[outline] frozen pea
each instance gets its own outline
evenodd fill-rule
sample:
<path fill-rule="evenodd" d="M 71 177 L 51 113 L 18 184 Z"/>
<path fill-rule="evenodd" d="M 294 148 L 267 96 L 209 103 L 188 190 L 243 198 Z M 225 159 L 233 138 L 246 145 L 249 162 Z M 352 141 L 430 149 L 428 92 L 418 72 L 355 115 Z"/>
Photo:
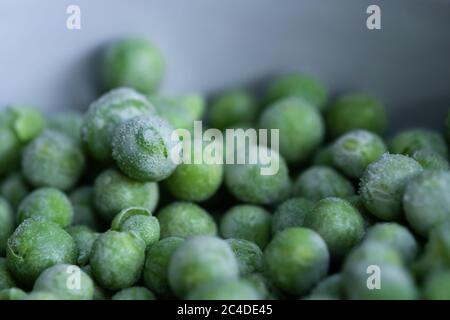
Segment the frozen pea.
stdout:
<path fill-rule="evenodd" d="M 312 155 L 322 142 L 324 135 L 324 126 L 322 118 L 319 111 L 302 99 L 294 97 L 289 97 L 276 102 L 264 110 L 259 119 L 259 127 L 266 129 L 279 129 L 279 146 L 280 154 L 285 158 L 288 163 L 297 163 L 305 160 Z"/>
<path fill-rule="evenodd" d="M 146 246 L 152 245 L 158 241 L 160 237 L 160 226 L 158 220 L 154 217 L 148 209 L 140 207 L 131 207 L 122 210 L 114 219 L 111 225 L 112 230 L 133 232 L 143 240 Z"/>
<path fill-rule="evenodd" d="M 70 112 L 65 112 L 54 115 L 50 117 L 47 121 L 47 128 L 64 133 L 75 141 L 80 142 L 81 138 L 81 129 L 83 121 L 83 116 L 81 112 L 69 111 Z"/>
<path fill-rule="evenodd" d="M 4 179 L 0 184 L 0 195 L 3 197 L 15 208 L 18 206 L 23 199 L 29 192 L 29 187 L 23 176 L 21 172 L 15 172 L 10 174 L 6 177 Z"/>
<path fill-rule="evenodd" d="M 93 282 L 88 274 L 87 274 L 76 265 L 64 264 L 57 264 L 43 271 L 39 276 L 34 284 L 33 291 L 40 292 L 50 292 L 55 294 L 59 298 L 66 300 L 92 300 L 94 291 Z"/>
<path fill-rule="evenodd" d="M 236 280 L 221 282 L 220 281 L 206 284 L 198 287 L 191 291 L 190 292 L 187 297 L 187 300 L 259 300 L 263 298 L 256 289 L 249 282 L 244 280 L 236 279 Z"/>
<path fill-rule="evenodd" d="M 0 301 L 9 300 L 22 300 L 27 296 L 26 292 L 19 288 L 18 288 L 12 287 L 14 288 L 11 288 L 0 290 Z"/>
<path fill-rule="evenodd" d="M 23 199 L 18 208 L 18 223 L 22 223 L 25 219 L 38 217 L 47 219 L 58 224 L 63 228 L 71 224 L 73 216 L 73 209 L 70 201 L 64 193 L 54 188 L 41 188 L 35 190 Z"/>
<path fill-rule="evenodd" d="M 256 154 L 265 154 L 271 159 L 269 164 L 264 164 L 259 156 L 256 163 L 236 164 L 225 165 L 225 183 L 228 189 L 234 197 L 241 201 L 254 204 L 272 204 L 283 200 L 288 194 L 290 187 L 288 168 L 283 158 L 275 151 L 262 146 L 251 146 L 248 152 L 253 152 Z"/>
<path fill-rule="evenodd" d="M 146 260 L 143 271 L 143 278 L 146 285 L 151 290 L 159 297 L 170 298 L 174 296 L 169 284 L 168 275 L 169 264 L 173 255 L 179 246 L 183 243 L 184 239 L 177 237 L 167 237 L 147 248 L 146 256 Z"/>
<path fill-rule="evenodd" d="M 406 219 L 412 228 L 421 235 L 426 236 L 431 229 L 443 222 L 450 219 L 450 198 L 448 194 L 450 190 L 450 172 L 442 170 L 426 170 L 410 180 L 406 187 L 403 198 L 403 205 Z"/>
<path fill-rule="evenodd" d="M 166 120 L 173 128 L 177 129 L 181 129 L 192 130 L 193 128 L 194 120 L 200 120 L 196 118 L 194 113 L 189 109 L 180 101 L 174 98 L 163 97 L 159 96 L 153 96 L 148 98 L 155 107 L 157 112 L 159 116 Z"/>
<path fill-rule="evenodd" d="M 360 185 L 360 192 L 364 205 L 372 214 L 381 219 L 390 221 L 400 219 L 402 215 L 402 200 L 405 188 L 407 184 L 411 179 L 422 171 L 420 164 L 413 159 L 403 155 L 393 154 L 384 154 L 380 159 L 370 164 L 362 177 Z"/>
<path fill-rule="evenodd" d="M 80 177 L 84 169 L 85 163 L 85 157 L 80 147 L 74 140 L 63 134 L 57 131 L 46 130 L 25 147 L 22 156 L 22 169 L 25 177 L 34 187 L 52 187 L 67 190 L 74 186 Z"/>
<path fill-rule="evenodd" d="M 102 287 L 111 290 L 118 290 L 132 286 L 140 279 L 145 259 L 145 244 L 142 239 L 133 233 L 127 232 L 119 232 L 110 230 L 105 233 L 100 235 L 96 240 L 93 245 L 90 258 L 90 262 L 93 277 L 98 284 Z"/>
<path fill-rule="evenodd" d="M 98 238 L 99 234 L 94 232 L 88 227 L 84 225 L 75 225 L 67 228 L 66 231 L 71 235 L 74 240 L 77 247 L 78 254 L 77 263 L 80 266 L 85 266 L 89 261 L 90 256 L 94 242 Z"/>
<path fill-rule="evenodd" d="M 311 295 L 318 296 L 326 296 L 335 299 L 343 299 L 345 296 L 342 280 L 342 274 L 338 273 L 329 276 L 320 281 L 311 291 Z"/>
<path fill-rule="evenodd" d="M 208 123 L 210 127 L 222 130 L 233 126 L 247 123 L 250 124 L 254 122 L 256 118 L 258 110 L 258 106 L 254 97 L 250 93 L 245 90 L 231 90 L 218 95 L 210 104 L 208 116 Z"/>
<path fill-rule="evenodd" d="M 95 230 L 96 230 L 98 226 L 97 217 L 94 208 L 94 192 L 93 187 L 89 186 L 80 186 L 72 191 L 69 195 L 70 201 L 71 201 L 74 213 L 73 220 L 73 225 L 79 225 L 77 224 L 85 225 Z"/>
<path fill-rule="evenodd" d="M 39 275 L 46 269 L 54 265 L 63 263 L 70 264 L 75 264 L 77 257 L 77 250 L 76 245 L 72 237 L 56 223 L 40 218 L 30 218 L 20 224 L 8 240 L 7 253 L 6 255 L 8 268 L 15 278 L 26 286 L 31 286 Z"/>
<path fill-rule="evenodd" d="M 156 207 L 159 197 L 159 191 L 157 183 L 147 182 L 141 182 L 133 180 L 125 176 L 116 170 L 112 169 L 107 169 L 100 174 L 96 179 L 94 185 L 94 204 L 100 215 L 105 220 L 110 221 L 122 210 L 129 207 L 136 206 L 143 207 L 151 211 Z"/>
<path fill-rule="evenodd" d="M 386 127 L 386 115 L 383 104 L 377 98 L 364 94 L 351 94 L 342 97 L 330 105 L 326 113 L 326 117 L 325 117 L 327 129 L 331 137 L 337 137 L 343 134 L 356 129 L 364 129 L 378 134 L 382 134 Z"/>
<path fill-rule="evenodd" d="M 332 168 L 323 166 L 312 166 L 301 173 L 294 184 L 293 188 L 293 192 L 295 196 L 303 197 L 310 200 L 315 201 L 328 197 L 337 197 L 344 198 L 354 194 L 354 188 L 352 183 Z"/>
<path fill-rule="evenodd" d="M 155 296 L 152 292 L 147 289 L 143 287 L 135 286 L 137 287 L 132 287 L 120 290 L 120 291 L 115 294 L 112 298 L 112 300 L 155 300 Z"/>
<path fill-rule="evenodd" d="M 396 250 L 402 258 L 405 263 L 410 263 L 416 258 L 418 251 L 418 244 L 416 240 L 412 234 L 408 229 L 403 226 L 399 224 L 394 222 L 388 223 L 380 223 L 376 224 L 367 230 L 364 240 L 365 242 L 370 241 L 374 241 L 379 242 L 388 246 Z"/>
<path fill-rule="evenodd" d="M 401 256 L 399 251 L 391 247 L 386 243 L 379 242 L 375 241 L 366 241 L 368 242 L 363 242 L 358 246 L 353 249 L 347 256 L 343 266 L 344 270 L 348 266 L 356 265 L 361 262 L 365 262 L 367 266 L 371 265 L 386 264 L 400 266 L 404 266 L 404 262 Z"/>
<path fill-rule="evenodd" d="M 302 73 L 290 73 L 280 77 L 273 82 L 268 89 L 267 96 L 267 102 L 273 102 L 282 98 L 293 96 L 301 98 L 314 106 L 320 110 L 324 110 L 328 95 L 326 88 L 316 79 L 310 75 Z"/>
<path fill-rule="evenodd" d="M 193 149 L 190 163 L 183 163 L 177 166 L 175 170 L 164 182 L 168 190 L 178 199 L 188 201 L 204 201 L 214 195 L 221 185 L 223 178 L 223 164 L 213 162 L 214 158 L 210 153 L 206 152 L 204 147 L 200 148 L 194 148 Z M 194 162 L 195 157 L 200 157 L 204 160 L 198 164 Z M 191 144 L 194 145 L 195 141 Z"/>
<path fill-rule="evenodd" d="M 169 284 L 179 298 L 185 297 L 199 286 L 217 281 L 230 281 L 238 278 L 239 273 L 238 264 L 233 252 L 229 246 L 225 241 L 215 237 L 207 236 L 195 236 L 188 239 L 181 244 L 175 252 L 171 260 L 169 267 Z"/>
<path fill-rule="evenodd" d="M 15 280 L 14 280 L 7 267 L 6 259 L 2 257 L 0 257 L 0 290 L 8 289 L 16 286 Z"/>
<path fill-rule="evenodd" d="M 144 93 L 154 92 L 159 86 L 163 78 L 165 69 L 165 64 L 163 58 L 159 49 L 151 43 L 141 38 L 128 38 L 120 40 L 109 45 L 105 50 L 102 63 L 102 70 L 103 88 L 110 89 L 123 86 L 128 86 Z"/>
<path fill-rule="evenodd" d="M 424 169 L 439 170 L 449 170 L 450 168 L 448 160 L 443 156 L 435 152 L 422 149 L 423 150 L 419 150 L 415 151 L 412 155 L 412 158 L 416 160 Z"/>
<path fill-rule="evenodd" d="M 0 197 L 0 256 L 4 256 L 6 249 L 7 241 L 10 235 L 13 233 L 15 224 L 14 214 L 13 210 L 10 205 L 5 199 Z"/>
<path fill-rule="evenodd" d="M 306 293 L 326 275 L 329 265 L 329 253 L 326 244 L 320 236 L 315 231 L 304 228 L 288 228 L 276 234 L 264 252 L 265 272 L 274 285 L 280 289 L 294 296 L 299 297 Z"/>
<path fill-rule="evenodd" d="M 332 151 L 333 162 L 336 167 L 348 176 L 352 178 L 360 178 L 369 164 L 379 159 L 387 150 L 387 149 L 382 139 L 377 135 L 366 130 L 355 130 L 347 133 L 342 136 L 333 144 Z"/>
<path fill-rule="evenodd" d="M 205 210 L 196 204 L 188 202 L 173 202 L 160 210 L 157 216 L 161 229 L 161 238 L 171 237 L 175 236 L 176 237 L 186 238 L 191 236 L 206 235 L 210 235 L 212 236 L 217 234 L 217 226 L 211 215 Z"/>
<path fill-rule="evenodd" d="M 82 139 L 87 146 L 87 149 L 94 159 L 103 163 L 110 162 L 112 158 L 111 143 L 114 131 L 118 125 L 125 121 L 141 115 L 155 112 L 155 108 L 145 97 L 134 90 L 129 88 L 118 88 L 106 93 L 92 103 L 89 108 L 84 117 L 81 131 L 82 135 Z"/>
<path fill-rule="evenodd" d="M 273 216 L 272 223 L 272 233 L 276 233 L 290 227 L 302 227 L 306 216 L 313 208 L 315 202 L 304 198 L 298 197 L 289 199 L 280 204 L 276 209 Z"/>
<path fill-rule="evenodd" d="M 438 133 L 430 130 L 424 129 L 411 129 L 399 133 L 391 139 L 389 145 L 389 149 L 391 153 L 400 154 L 411 156 L 417 151 L 426 150 L 424 151 L 434 152 L 446 158 L 447 158 L 448 154 L 448 150 L 447 145 L 443 137 Z"/>
<path fill-rule="evenodd" d="M 113 135 L 112 146 L 113 151 L 112 155 L 121 171 L 131 178 L 140 181 L 159 181 L 168 177 L 176 169 L 176 163 L 172 161 L 171 153 L 178 141 L 178 139 L 171 138 L 174 131 L 173 127 L 165 120 L 155 115 L 147 115 L 133 118 L 124 122 L 116 128 Z"/>
<path fill-rule="evenodd" d="M 223 216 L 220 222 L 220 234 L 225 238 L 229 238 L 244 239 L 256 243 L 259 247 L 263 249 L 271 239 L 271 232 L 272 218 L 271 214 L 262 207 L 251 205 L 238 205 L 229 209 Z"/>
<path fill-rule="evenodd" d="M 250 241 L 242 239 L 227 239 L 226 241 L 230 246 L 237 260 L 239 268 L 239 272 L 241 276 L 245 276 L 252 273 L 257 272 L 261 272 L 263 268 L 263 253 L 258 245 Z"/>
<path fill-rule="evenodd" d="M 422 291 L 423 297 L 428 300 L 450 300 L 450 271 L 441 271 L 439 272 L 434 272 L 428 275 L 425 280 Z"/>

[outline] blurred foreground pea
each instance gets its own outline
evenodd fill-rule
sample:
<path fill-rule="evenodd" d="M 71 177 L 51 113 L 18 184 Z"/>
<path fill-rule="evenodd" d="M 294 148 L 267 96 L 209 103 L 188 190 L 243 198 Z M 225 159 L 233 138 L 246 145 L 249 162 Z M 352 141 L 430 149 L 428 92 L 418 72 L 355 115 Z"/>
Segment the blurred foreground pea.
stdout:
<path fill-rule="evenodd" d="M 305 228 L 288 228 L 276 234 L 264 252 L 265 272 L 269 278 L 280 289 L 296 297 L 299 297 L 306 293 L 321 279 L 326 275 L 329 265 L 329 254 L 326 243 L 316 232 Z"/>
<path fill-rule="evenodd" d="M 162 56 L 158 48 L 151 43 L 143 39 L 135 38 L 128 38 L 116 42 L 109 45 L 106 49 L 104 54 L 102 67 L 103 81 L 104 88 L 109 89 L 124 86 L 129 86 L 141 92 L 146 93 L 155 91 L 158 87 L 164 75 L 165 64 Z"/>

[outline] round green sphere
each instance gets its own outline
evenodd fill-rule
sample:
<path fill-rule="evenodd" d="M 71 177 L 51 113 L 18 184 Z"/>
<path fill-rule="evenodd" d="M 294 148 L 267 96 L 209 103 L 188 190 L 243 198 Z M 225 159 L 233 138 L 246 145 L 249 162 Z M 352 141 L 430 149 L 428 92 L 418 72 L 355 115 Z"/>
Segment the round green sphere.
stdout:
<path fill-rule="evenodd" d="M 18 208 L 18 223 L 22 223 L 25 219 L 39 217 L 59 224 L 63 228 L 71 224 L 73 216 L 73 208 L 69 199 L 64 193 L 54 188 L 40 188 L 32 192 L 22 200 Z"/>
<path fill-rule="evenodd" d="M 182 298 L 187 296 L 193 290 L 202 285 L 218 281 L 230 281 L 238 278 L 239 272 L 239 267 L 233 252 L 230 247 L 225 241 L 215 237 L 207 236 L 196 236 L 186 239 L 178 248 L 173 255 L 169 267 L 169 282 L 172 289 L 178 297 Z"/>
<path fill-rule="evenodd" d="M 109 89 L 124 86 L 131 87 L 141 92 L 145 93 L 154 92 L 159 86 L 163 78 L 165 69 L 165 64 L 162 55 L 158 48 L 151 43 L 143 39 L 137 38 L 128 38 L 113 43 L 108 46 L 105 51 L 102 65 L 103 87 Z"/>
<path fill-rule="evenodd" d="M 15 209 L 29 192 L 29 187 L 22 174 L 18 172 L 14 172 L 5 177 L 0 184 L 0 196 L 4 197 Z"/>
<path fill-rule="evenodd" d="M 157 113 L 160 117 L 166 120 L 173 128 L 178 129 L 185 129 L 190 131 L 193 129 L 194 121 L 200 119 L 201 114 L 198 114 L 199 110 L 191 110 L 185 103 L 182 98 L 173 98 L 161 96 L 150 96 L 149 99 L 151 103 L 155 106 Z"/>
<path fill-rule="evenodd" d="M 13 233 L 15 225 L 15 219 L 13 210 L 9 203 L 5 199 L 0 197 L 0 256 L 4 256 L 6 251 L 7 241 L 10 235 Z"/>
<path fill-rule="evenodd" d="M 406 185 L 411 179 L 422 171 L 420 164 L 413 159 L 403 155 L 393 154 L 384 154 L 380 159 L 370 164 L 361 179 L 360 188 L 360 192 L 365 207 L 375 216 L 380 219 L 389 221 L 401 219 L 402 214 L 402 200 Z"/>
<path fill-rule="evenodd" d="M 74 186 L 80 177 L 84 169 L 85 163 L 85 157 L 79 145 L 72 139 L 57 131 L 46 130 L 25 147 L 22 156 L 22 169 L 25 177 L 34 187 L 53 187 L 63 190 L 67 190 Z"/>
<path fill-rule="evenodd" d="M 173 127 L 165 120 L 155 115 L 145 115 L 136 117 L 126 121 L 119 125 L 114 132 L 112 143 L 112 155 L 121 171 L 131 178 L 140 181 L 159 181 L 168 177 L 175 169 L 177 164 L 172 161 L 171 153 L 179 139 L 172 139 L 172 135 L 174 131 Z"/>
<path fill-rule="evenodd" d="M 155 300 L 155 296 L 152 292 L 147 289 L 143 287 L 134 286 L 136 287 L 134 287 L 123 289 L 118 292 L 114 295 L 113 294 L 112 300 Z"/>
<path fill-rule="evenodd" d="M 94 185 L 94 204 L 100 216 L 107 221 L 111 221 L 121 210 L 135 206 L 143 207 L 151 211 L 156 207 L 159 197 L 159 193 L 158 184 L 151 182 L 141 182 L 133 180 L 125 176 L 116 170 L 112 169 L 107 169 L 100 174 L 96 179 Z"/>
<path fill-rule="evenodd" d="M 12 274 L 18 281 L 26 286 L 31 286 L 39 275 L 46 269 L 54 265 L 64 263 L 71 264 L 75 264 L 77 259 L 77 250 L 75 242 L 69 234 L 57 224 L 48 220 L 37 218 L 32 218 L 26 220 L 20 224 L 8 240 L 6 257 L 8 268 Z"/>
<path fill-rule="evenodd" d="M 73 111 L 59 113 L 50 117 L 47 122 L 47 128 L 64 133 L 75 141 L 80 142 L 81 138 L 81 129 L 83 122 L 83 116 L 81 112 Z"/>
<path fill-rule="evenodd" d="M 330 136 L 335 138 L 355 129 L 364 129 L 380 135 L 385 131 L 386 125 L 386 113 L 383 105 L 377 98 L 364 94 L 351 94 L 340 98 L 329 106 L 327 110 L 325 118 L 326 122 L 327 130 Z"/>
<path fill-rule="evenodd" d="M 360 178 L 369 164 L 379 159 L 388 150 L 381 138 L 377 135 L 366 130 L 355 130 L 347 133 L 342 136 L 333 144 L 332 153 L 334 165 L 340 170 L 348 176 L 352 178 Z"/>
<path fill-rule="evenodd" d="M 52 292 L 59 298 L 66 300 L 93 300 L 94 287 L 93 282 L 88 274 L 87 274 L 76 265 L 64 264 L 59 264 L 48 268 L 41 273 L 34 284 L 33 291 Z"/>
<path fill-rule="evenodd" d="M 443 137 L 438 133 L 430 130 L 424 129 L 411 129 L 399 133 L 393 137 L 389 144 L 389 149 L 391 153 L 398 154 L 402 154 L 406 155 L 411 156 L 417 151 L 423 150 L 436 153 L 446 158 L 447 158 L 448 154 L 448 150 L 447 145 Z"/>
<path fill-rule="evenodd" d="M 334 197 L 345 198 L 354 195 L 354 188 L 351 182 L 332 168 L 323 166 L 312 166 L 301 173 L 294 184 L 293 189 L 294 196 L 302 197 L 310 200 L 315 201 L 328 197 Z"/>
<path fill-rule="evenodd" d="M 133 285 L 140 279 L 145 259 L 145 243 L 133 233 L 127 232 L 108 231 L 100 235 L 94 243 L 92 249 L 90 257 L 90 263 L 92 270 L 92 274 L 94 279 L 101 287 L 112 290 L 117 290 L 129 287 Z"/>
<path fill-rule="evenodd" d="M 424 169 L 437 170 L 449 170 L 450 166 L 447 158 L 433 151 L 425 150 L 427 149 L 424 149 L 416 151 L 412 154 L 412 158 L 418 162 Z"/>
<path fill-rule="evenodd" d="M 249 282 L 244 280 L 237 279 L 231 281 L 221 282 L 221 281 L 210 283 L 200 286 L 193 290 L 188 293 L 187 300 L 261 300 L 262 298 L 259 292 Z"/>
<path fill-rule="evenodd" d="M 247 240 L 241 239 L 227 239 L 226 241 L 230 246 L 237 260 L 239 269 L 239 275 L 244 276 L 251 274 L 255 272 L 262 272 L 263 266 L 263 253 L 259 247 L 253 242 Z"/>
<path fill-rule="evenodd" d="M 317 232 L 327 244 L 330 254 L 333 259 L 340 259 L 346 255 L 362 238 L 365 232 L 364 225 L 364 221 L 361 215 L 355 207 L 345 200 L 338 198 L 329 197 L 321 200 L 316 203 L 312 211 L 307 214 L 304 222 L 304 226 Z"/>
<path fill-rule="evenodd" d="M 187 202 L 173 202 L 160 210 L 157 217 L 159 221 L 161 230 L 161 238 L 174 237 L 186 238 L 191 236 L 208 235 L 212 236 L 217 235 L 217 226 L 211 215 L 205 210 L 196 204 Z"/>
<path fill-rule="evenodd" d="M 253 242 L 263 249 L 267 245 L 271 238 L 272 215 L 262 207 L 251 205 L 238 205 L 229 209 L 223 216 L 220 222 L 220 233 L 225 239 L 227 238 L 244 239 Z"/>
<path fill-rule="evenodd" d="M 285 229 L 292 227 L 302 227 L 304 223 L 304 220 L 307 214 L 312 211 L 314 206 L 314 202 L 304 198 L 298 197 L 289 199 L 280 204 L 276 209 L 273 215 L 272 224 L 272 233 L 274 234 Z"/>
<path fill-rule="evenodd" d="M 294 296 L 299 297 L 306 293 L 319 281 L 326 275 L 329 265 L 329 254 L 326 243 L 315 231 L 304 228 L 288 228 L 276 234 L 267 247 L 264 253 L 265 267 L 265 272 L 274 285 L 280 289 Z"/>
<path fill-rule="evenodd" d="M 86 145 L 89 152 L 94 159 L 101 162 L 110 162 L 112 158 L 111 144 L 116 127 L 123 122 L 138 116 L 150 113 L 154 113 L 155 109 L 152 104 L 148 101 L 146 97 L 140 94 L 134 90 L 129 88 L 119 88 L 106 93 L 92 103 L 89 108 L 84 117 L 83 123 L 81 131 L 82 135 L 82 139 Z"/>
<path fill-rule="evenodd" d="M 259 127 L 266 129 L 279 129 L 279 146 L 280 154 L 285 158 L 288 163 L 296 163 L 301 162 L 310 157 L 322 142 L 324 135 L 324 124 L 321 116 L 318 110 L 302 99 L 294 97 L 289 97 L 276 102 L 264 110 L 259 120 Z"/>

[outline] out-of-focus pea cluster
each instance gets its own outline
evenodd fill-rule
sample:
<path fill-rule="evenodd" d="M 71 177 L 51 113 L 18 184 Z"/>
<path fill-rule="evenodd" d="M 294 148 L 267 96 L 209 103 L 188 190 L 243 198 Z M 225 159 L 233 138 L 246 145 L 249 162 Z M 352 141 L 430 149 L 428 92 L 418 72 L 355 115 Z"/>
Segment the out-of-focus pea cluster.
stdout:
<path fill-rule="evenodd" d="M 227 88 L 208 102 L 200 93 L 172 96 L 158 94 L 158 88 L 164 76 L 165 63 L 159 49 L 143 39 L 127 39 L 112 44 L 105 50 L 102 68 L 103 94 L 89 106 L 85 114 L 64 110 L 55 115 L 45 115 L 29 105 L 12 104 L 0 110 L 0 299 L 54 300 L 59 299 L 126 299 L 131 300 L 178 299 L 450 299 L 450 177 L 447 140 L 450 136 L 450 121 L 446 120 L 446 134 L 423 128 L 412 128 L 389 138 L 384 135 L 388 123 L 382 102 L 369 94 L 355 92 L 331 100 L 324 85 L 310 75 L 294 72 L 280 76 L 269 83 L 265 95 L 258 97 L 245 88 Z M 173 163 L 170 153 L 177 143 L 172 136 L 175 129 L 193 130 L 195 120 L 204 120 L 205 128 L 230 129 L 279 129 L 279 150 L 270 152 L 280 167 L 273 175 L 261 175 L 261 169 L 267 164 L 259 160 L 251 164 Z M 267 153 L 269 147 L 255 143 L 248 148 Z M 206 154 L 204 140 L 198 153 Z"/>

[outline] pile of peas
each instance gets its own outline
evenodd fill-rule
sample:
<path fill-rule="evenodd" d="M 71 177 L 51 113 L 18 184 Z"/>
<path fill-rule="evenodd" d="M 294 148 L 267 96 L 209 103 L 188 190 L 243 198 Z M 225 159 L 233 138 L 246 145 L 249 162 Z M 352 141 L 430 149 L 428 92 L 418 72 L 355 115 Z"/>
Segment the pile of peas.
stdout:
<path fill-rule="evenodd" d="M 93 299 L 138 300 L 175 299 L 450 299 L 450 177 L 447 141 L 450 137 L 450 116 L 446 122 L 446 134 L 420 128 L 406 130 L 388 139 L 384 135 L 387 123 L 384 106 L 376 97 L 362 93 L 351 93 L 331 101 L 324 86 L 312 76 L 301 73 L 283 75 L 270 84 L 263 99 L 259 99 L 246 89 L 234 88 L 218 95 L 208 104 L 201 95 L 167 96 L 157 93 L 166 68 L 163 58 L 156 46 L 142 39 L 126 39 L 111 44 L 105 51 L 102 65 L 104 94 L 92 103 L 84 115 L 73 112 L 47 116 L 27 105 L 10 105 L 0 111 L 0 299 L 18 300 Z M 261 164 L 175 164 L 168 155 L 176 142 L 170 136 L 176 128 L 192 130 L 194 120 L 205 120 L 210 128 L 256 128 L 280 130 L 280 153 L 273 151 L 280 168 L 274 175 L 260 175 Z M 381 287 L 375 289 L 366 285 L 371 275 L 380 277 Z M 79 277 L 80 286 L 69 286 L 71 276 Z M 379 274 L 367 274 L 374 265 Z M 260 150 L 266 147 L 255 144 L 250 147 Z"/>

